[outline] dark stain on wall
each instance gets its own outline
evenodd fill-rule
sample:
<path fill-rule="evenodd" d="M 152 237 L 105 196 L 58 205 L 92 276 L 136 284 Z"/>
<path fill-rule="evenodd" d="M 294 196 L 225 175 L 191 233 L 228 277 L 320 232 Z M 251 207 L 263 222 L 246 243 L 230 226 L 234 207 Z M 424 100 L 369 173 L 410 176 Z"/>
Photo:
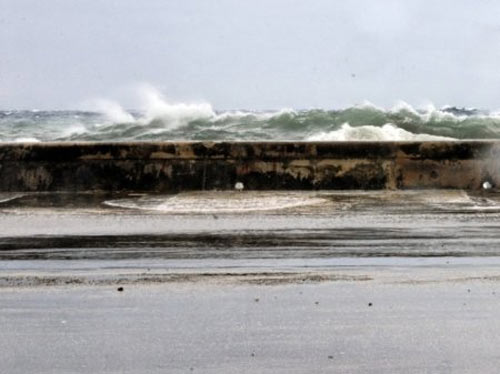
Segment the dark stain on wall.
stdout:
<path fill-rule="evenodd" d="M 6 144 L 0 145 L 0 191 L 149 191 L 160 192 L 190 190 L 231 190 L 237 182 L 243 183 L 245 188 L 253 190 L 334 189 L 455 188 L 478 189 L 486 178 L 495 185 L 500 185 L 500 151 L 498 143 L 491 141 L 465 141 L 461 142 L 173 142 L 103 143 L 56 143 Z"/>

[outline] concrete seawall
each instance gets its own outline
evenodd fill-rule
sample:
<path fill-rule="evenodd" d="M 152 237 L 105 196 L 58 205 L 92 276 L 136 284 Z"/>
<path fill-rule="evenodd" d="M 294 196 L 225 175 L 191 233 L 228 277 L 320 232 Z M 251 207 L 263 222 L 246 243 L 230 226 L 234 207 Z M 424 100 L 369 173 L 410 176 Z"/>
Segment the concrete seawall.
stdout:
<path fill-rule="evenodd" d="M 465 141 L 461 142 L 181 142 L 129 143 L 50 143 L 6 144 L 0 145 L 0 191 L 148 191 L 161 192 L 185 190 L 233 189 L 236 182 L 242 182 L 246 189 L 256 190 L 319 189 L 390 189 L 445 188 L 478 189 L 484 181 L 488 180 L 494 185 L 500 185 L 500 143 L 492 141 Z"/>

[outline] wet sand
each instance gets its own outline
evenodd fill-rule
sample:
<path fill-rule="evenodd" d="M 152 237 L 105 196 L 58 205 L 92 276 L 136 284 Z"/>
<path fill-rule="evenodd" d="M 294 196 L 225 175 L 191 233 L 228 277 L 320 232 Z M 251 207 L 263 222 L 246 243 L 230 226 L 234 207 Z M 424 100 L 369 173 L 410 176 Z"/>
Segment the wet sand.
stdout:
<path fill-rule="evenodd" d="M 295 193 L 274 201 L 267 193 L 246 193 L 229 196 L 222 193 L 184 193 L 171 204 L 171 196 L 151 196 L 46 194 L 0 195 L 0 287 L 0 371 L 13 373 L 36 372 L 58 373 L 151 372 L 255 373 L 366 372 L 495 372 L 500 362 L 496 347 L 500 344 L 500 245 L 500 199 L 496 192 L 469 194 L 462 191 Z M 203 200 L 203 214 L 188 210 Z M 251 209 L 253 199 L 261 199 L 260 209 Z M 172 211 L 181 204 L 182 212 Z"/>

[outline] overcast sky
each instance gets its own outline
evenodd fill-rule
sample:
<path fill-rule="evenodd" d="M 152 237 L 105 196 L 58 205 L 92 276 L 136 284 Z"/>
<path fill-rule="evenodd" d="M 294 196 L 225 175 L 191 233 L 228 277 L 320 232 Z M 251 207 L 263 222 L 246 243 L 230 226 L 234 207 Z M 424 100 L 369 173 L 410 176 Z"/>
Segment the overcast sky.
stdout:
<path fill-rule="evenodd" d="M 400 99 L 417 106 L 431 101 L 438 106 L 449 104 L 496 109 L 500 108 L 500 1 L 456 0 L 150 0 L 0 0 L 0 109 L 29 108 L 52 109 L 76 108 L 89 98 L 104 97 L 118 100 L 128 107 L 134 107 L 133 89 L 137 84 L 148 83 L 159 88 L 172 101 L 208 101 L 217 109 L 268 109 L 285 107 L 304 108 L 338 108 L 368 100 L 378 105 L 390 106 Z"/>

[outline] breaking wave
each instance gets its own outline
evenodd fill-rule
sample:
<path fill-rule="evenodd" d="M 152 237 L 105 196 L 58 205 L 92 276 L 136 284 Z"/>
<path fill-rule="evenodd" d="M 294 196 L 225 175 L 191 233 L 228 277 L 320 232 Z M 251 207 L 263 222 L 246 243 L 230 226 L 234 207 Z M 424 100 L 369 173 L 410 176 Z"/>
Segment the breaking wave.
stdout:
<path fill-rule="evenodd" d="M 339 129 L 328 132 L 320 132 L 309 137 L 305 140 L 314 141 L 348 141 L 352 140 L 357 141 L 390 141 L 394 140 L 405 141 L 422 141 L 445 140 L 454 140 L 454 138 L 427 134 L 415 134 L 390 124 L 386 124 L 380 127 L 372 126 L 365 126 L 353 127 L 346 123 Z"/>
<path fill-rule="evenodd" d="M 492 112 L 470 108 L 460 108 L 449 106 L 438 109 L 431 105 L 419 110 L 404 102 L 400 102 L 390 109 L 380 108 L 368 102 L 348 108 L 332 110 L 312 109 L 306 110 L 283 109 L 275 111 L 217 111 L 208 103 L 176 103 L 167 101 L 156 89 L 143 89 L 141 109 L 133 111 L 125 110 L 119 103 L 103 99 L 93 100 L 86 111 L 0 111 L 0 142 L 29 141 L 113 141 L 224 140 L 247 141 L 281 140 L 338 141 L 387 141 L 396 140 L 411 141 L 471 139 L 500 139 L 500 112 Z"/>

